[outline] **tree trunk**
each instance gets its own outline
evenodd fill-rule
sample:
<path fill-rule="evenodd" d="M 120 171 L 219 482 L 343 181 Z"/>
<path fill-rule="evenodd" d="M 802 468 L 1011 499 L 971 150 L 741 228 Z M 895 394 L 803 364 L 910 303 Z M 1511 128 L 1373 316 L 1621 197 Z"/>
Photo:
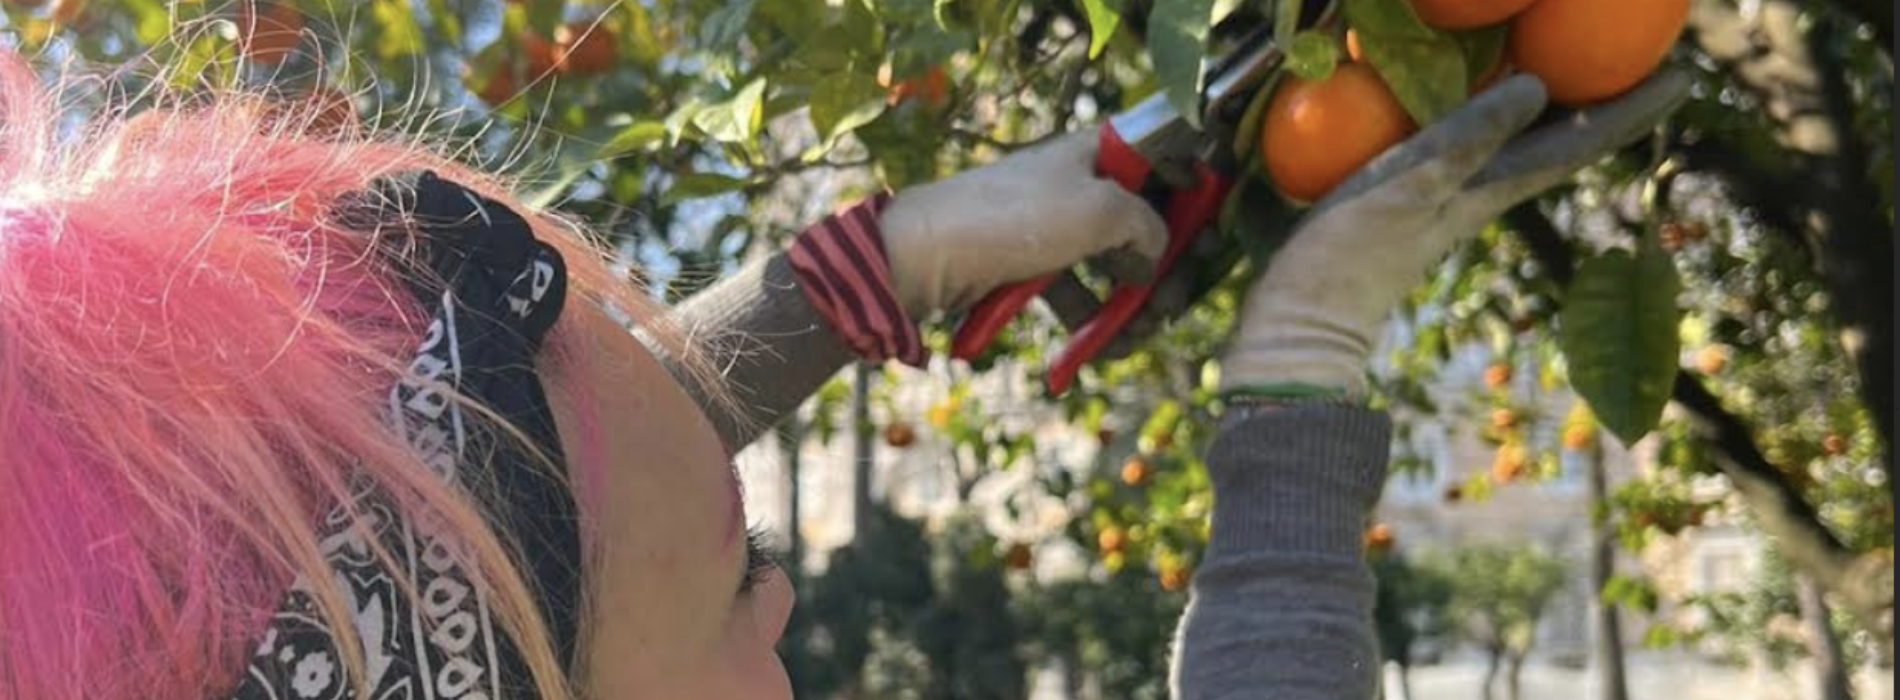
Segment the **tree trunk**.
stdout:
<path fill-rule="evenodd" d="M 1522 693 L 1521 676 L 1526 656 L 1522 653 L 1511 653 L 1508 659 L 1508 669 L 1506 681 L 1509 700 L 1523 700 Z"/>
<path fill-rule="evenodd" d="M 1489 657 L 1483 683 L 1483 689 L 1482 696 L 1483 700 L 1496 700 L 1495 690 L 1500 673 L 1504 652 L 1502 648 L 1492 647 L 1487 649 Z"/>
<path fill-rule="evenodd" d="M 854 366 L 855 382 L 853 405 L 852 432 L 854 437 L 853 528 L 854 537 L 862 537 L 871 528 L 872 498 L 872 482 L 874 467 L 873 437 L 874 431 L 870 417 L 870 390 L 872 374 L 871 369 L 867 364 L 859 363 Z"/>
<path fill-rule="evenodd" d="M 1592 605 L 1595 615 L 1595 642 L 1601 700 L 1628 700 L 1628 694 L 1620 613 L 1615 605 L 1603 600 L 1601 594 L 1615 575 L 1616 534 L 1608 519 L 1595 515 L 1604 512 L 1608 494 L 1608 479 L 1606 463 L 1600 437 L 1588 448 L 1589 472 L 1589 511 L 1592 515 Z"/>
<path fill-rule="evenodd" d="M 1739 202 L 1760 213 L 1770 229 L 1795 237 L 1810 251 L 1818 278 L 1825 285 L 1842 347 L 1861 375 L 1860 392 L 1882 439 L 1883 465 L 1891 477 L 1894 441 L 1893 320 L 1892 237 L 1867 167 L 1870 148 L 1855 129 L 1855 99 L 1847 83 L 1847 70 L 1836 47 L 1852 30 L 1841 15 L 1788 0 L 1767 0 L 1747 14 L 1721 3 L 1701 3 L 1692 14 L 1691 28 L 1697 44 L 1736 78 L 1737 85 L 1759 101 L 1780 147 L 1772 159 L 1737 158 L 1708 152 L 1737 149 L 1705 149 L 1688 160 L 1692 168 L 1705 168 L 1733 184 Z M 1873 23 L 1891 33 L 1891 12 Z M 1836 3 L 1865 20 L 1869 12 L 1855 12 L 1857 3 Z"/>
<path fill-rule="evenodd" d="M 1853 700 L 1843 648 L 1831 622 L 1832 612 L 1824 597 L 1823 589 L 1806 575 L 1796 575 L 1795 584 L 1803 618 L 1809 633 L 1811 658 L 1816 676 L 1820 700 Z"/>
<path fill-rule="evenodd" d="M 805 427 L 795 418 L 785 424 L 778 433 L 779 445 L 784 466 L 787 489 L 786 542 L 786 560 L 783 564 L 791 577 L 795 582 L 803 576 L 804 548 L 801 529 L 802 515 L 802 447 Z"/>
<path fill-rule="evenodd" d="M 1410 665 L 1406 663 L 1400 663 L 1398 666 L 1398 681 L 1399 689 L 1404 700 L 1416 700 L 1410 680 Z"/>

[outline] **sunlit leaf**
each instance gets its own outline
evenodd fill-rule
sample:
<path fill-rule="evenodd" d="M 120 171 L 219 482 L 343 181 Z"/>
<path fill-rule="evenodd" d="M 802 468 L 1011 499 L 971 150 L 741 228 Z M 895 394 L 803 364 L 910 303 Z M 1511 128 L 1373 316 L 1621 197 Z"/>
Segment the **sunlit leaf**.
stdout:
<path fill-rule="evenodd" d="M 1099 57 L 1120 26 L 1122 5 L 1122 0 L 1082 0 L 1084 11 L 1090 27 L 1090 40 L 1089 57 L 1093 59 Z"/>
<path fill-rule="evenodd" d="M 601 149 L 600 158 L 611 158 L 632 151 L 644 148 L 662 141 L 667 137 L 668 131 L 666 124 L 654 121 L 638 121 L 621 129 Z"/>
<path fill-rule="evenodd" d="M 886 107 L 886 93 L 872 77 L 854 73 L 847 73 L 819 83 L 811 94 L 810 116 L 815 128 L 824 140 L 829 142 L 875 119 L 883 113 Z"/>
<path fill-rule="evenodd" d="M 372 8 L 372 14 L 381 31 L 376 50 L 380 58 L 387 61 L 417 55 L 425 49 L 421 29 L 417 22 L 414 9 L 407 0 L 376 0 Z"/>
<path fill-rule="evenodd" d="M 731 143 L 747 142 L 757 137 L 763 118 L 763 99 L 766 87 L 765 78 L 755 78 L 735 92 L 725 101 L 707 106 L 692 117 L 692 123 L 708 137 L 716 141 Z"/>

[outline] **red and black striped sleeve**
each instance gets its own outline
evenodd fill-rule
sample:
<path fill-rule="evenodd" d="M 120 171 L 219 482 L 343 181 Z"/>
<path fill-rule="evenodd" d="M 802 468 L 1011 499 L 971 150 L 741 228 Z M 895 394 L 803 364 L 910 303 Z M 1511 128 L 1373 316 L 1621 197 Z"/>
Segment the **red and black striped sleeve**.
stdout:
<path fill-rule="evenodd" d="M 801 232 L 788 252 L 788 260 L 807 298 L 861 359 L 876 362 L 892 359 L 920 368 L 929 357 L 917 327 L 898 302 L 892 284 L 890 270 L 877 219 L 892 197 L 889 193 L 880 193 L 843 209 Z"/>

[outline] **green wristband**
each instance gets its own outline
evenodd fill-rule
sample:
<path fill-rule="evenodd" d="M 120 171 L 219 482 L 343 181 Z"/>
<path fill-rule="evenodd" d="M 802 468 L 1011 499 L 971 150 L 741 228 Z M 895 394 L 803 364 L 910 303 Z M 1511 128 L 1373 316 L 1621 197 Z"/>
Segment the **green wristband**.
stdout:
<path fill-rule="evenodd" d="M 1273 403 L 1282 404 L 1316 402 L 1351 404 L 1357 403 L 1347 390 L 1335 387 L 1328 387 L 1294 382 L 1240 386 L 1224 390 L 1220 395 L 1223 401 L 1230 403 Z"/>

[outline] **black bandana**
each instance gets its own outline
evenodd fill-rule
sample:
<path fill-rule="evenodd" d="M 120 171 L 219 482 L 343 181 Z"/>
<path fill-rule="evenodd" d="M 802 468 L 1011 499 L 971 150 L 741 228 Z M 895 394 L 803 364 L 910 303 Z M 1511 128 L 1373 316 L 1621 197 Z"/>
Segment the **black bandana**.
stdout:
<path fill-rule="evenodd" d="M 381 183 L 343 215 L 370 225 L 408 219 L 437 283 L 407 275 L 431 322 L 407 373 L 388 394 L 388 423 L 446 482 L 481 498 L 484 513 L 513 537 L 562 661 L 571 665 L 580 609 L 581 557 L 576 507 L 569 486 L 540 468 L 513 439 L 495 439 L 488 420 L 447 399 L 446 389 L 472 399 L 528 435 L 536 449 L 562 464 L 559 438 L 533 362 L 545 335 L 560 314 L 566 293 L 566 269 L 556 250 L 535 239 L 526 221 L 513 211 L 429 172 Z M 232 700 L 345 700 L 354 694 L 336 642 L 339 632 L 361 639 L 372 700 L 523 700 L 537 697 L 521 654 L 494 623 L 489 595 L 452 533 L 418 514 L 399 513 L 369 481 L 360 479 L 354 502 L 339 505 L 319 524 L 321 545 L 357 629 L 331 630 L 320 617 L 309 580 L 299 578 L 270 622 Z M 364 522 L 404 571 L 385 568 L 351 525 Z M 415 604 L 402 593 L 405 578 L 418 594 Z"/>

